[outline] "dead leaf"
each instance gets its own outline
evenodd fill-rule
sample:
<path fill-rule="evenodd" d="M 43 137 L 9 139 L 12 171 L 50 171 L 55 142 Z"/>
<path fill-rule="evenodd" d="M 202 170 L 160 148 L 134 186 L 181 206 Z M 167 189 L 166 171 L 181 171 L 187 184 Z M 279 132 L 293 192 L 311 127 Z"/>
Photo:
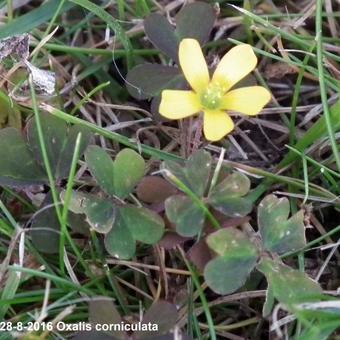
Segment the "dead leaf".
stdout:
<path fill-rule="evenodd" d="M 41 94 L 53 95 L 55 91 L 55 87 L 56 83 L 55 74 L 52 72 L 40 69 L 32 64 L 26 60 L 25 64 L 27 67 L 31 74 L 34 85 L 43 93 Z"/>
<path fill-rule="evenodd" d="M 212 258 L 210 250 L 207 244 L 206 244 L 205 240 L 200 240 L 200 241 L 193 245 L 187 254 L 190 261 L 194 263 L 195 265 L 199 270 L 199 271 L 203 272 L 205 266 L 211 259 Z"/>
<path fill-rule="evenodd" d="M 286 63 L 282 62 L 275 62 L 277 63 L 269 64 L 266 68 L 264 74 L 267 80 L 268 79 L 277 79 L 281 78 L 286 75 L 291 74 L 295 74 L 297 70 Z"/>
<path fill-rule="evenodd" d="M 0 62 L 4 60 L 5 58 L 10 57 L 19 62 L 20 61 L 26 61 L 29 55 L 29 35 L 27 34 L 23 34 L 21 35 L 16 35 L 0 40 Z"/>
<path fill-rule="evenodd" d="M 191 239 L 191 238 L 181 236 L 174 232 L 167 232 L 159 242 L 158 245 L 163 248 L 167 250 L 174 249 L 177 245 L 181 245 L 185 242 Z"/>

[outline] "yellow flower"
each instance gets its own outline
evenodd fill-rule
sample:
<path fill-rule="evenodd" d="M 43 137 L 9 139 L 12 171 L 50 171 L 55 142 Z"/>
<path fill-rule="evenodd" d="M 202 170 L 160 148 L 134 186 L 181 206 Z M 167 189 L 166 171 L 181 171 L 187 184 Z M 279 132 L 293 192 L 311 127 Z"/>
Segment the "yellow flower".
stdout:
<path fill-rule="evenodd" d="M 179 49 L 179 62 L 185 77 L 192 88 L 192 91 L 176 90 L 163 90 L 159 111 L 161 115 L 169 119 L 180 119 L 188 117 L 203 111 L 204 115 L 203 127 L 206 140 L 215 141 L 219 140 L 235 128 L 232 120 L 226 112 L 226 110 L 236 111 L 250 116 L 258 114 L 266 104 L 270 101 L 271 95 L 269 91 L 263 87 L 259 86 L 253 86 L 235 89 L 230 91 L 232 87 L 252 71 L 256 67 L 257 59 L 251 46 L 247 44 L 243 44 L 232 48 L 222 59 L 218 65 L 211 79 L 210 78 L 208 68 L 198 41 L 194 39 L 183 39 L 180 44 Z"/>

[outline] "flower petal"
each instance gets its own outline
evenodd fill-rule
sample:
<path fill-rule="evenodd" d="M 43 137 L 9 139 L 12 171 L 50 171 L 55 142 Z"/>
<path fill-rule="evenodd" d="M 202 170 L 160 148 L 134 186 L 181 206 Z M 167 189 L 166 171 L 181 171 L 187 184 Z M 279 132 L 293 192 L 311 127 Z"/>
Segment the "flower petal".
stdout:
<path fill-rule="evenodd" d="M 162 93 L 160 106 L 159 107 L 159 111 L 161 115 L 169 119 L 180 119 L 188 117 L 200 111 L 201 109 L 201 105 L 198 96 L 192 91 L 170 90 L 163 90 Z"/>
<path fill-rule="evenodd" d="M 218 83 L 227 91 L 248 74 L 255 68 L 257 63 L 257 59 L 251 46 L 247 44 L 243 44 L 234 47 L 228 52 L 224 56 L 221 60 L 216 69 L 213 75 L 212 81 Z"/>
<path fill-rule="evenodd" d="M 198 93 L 204 90 L 208 85 L 210 80 L 208 68 L 198 41 L 194 39 L 183 39 L 180 44 L 179 49 L 179 59 L 180 65 L 186 79 L 192 88 Z"/>
<path fill-rule="evenodd" d="M 232 120 L 229 116 L 225 111 L 217 110 L 204 110 L 204 134 L 207 140 L 212 141 L 217 141 L 221 139 L 231 131 L 233 130 L 234 124 Z"/>
<path fill-rule="evenodd" d="M 223 97 L 221 106 L 223 109 L 236 111 L 248 115 L 255 115 L 259 113 L 263 108 L 271 99 L 271 95 L 269 91 L 265 88 L 260 86 L 252 86 L 250 87 L 246 87 L 233 90 L 229 92 Z"/>

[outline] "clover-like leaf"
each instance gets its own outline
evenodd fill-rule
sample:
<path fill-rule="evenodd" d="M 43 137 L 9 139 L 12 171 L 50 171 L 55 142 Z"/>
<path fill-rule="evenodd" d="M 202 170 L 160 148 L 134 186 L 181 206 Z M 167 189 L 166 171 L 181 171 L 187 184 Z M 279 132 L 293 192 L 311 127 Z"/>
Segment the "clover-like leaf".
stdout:
<path fill-rule="evenodd" d="M 202 46 L 208 39 L 216 18 L 216 14 L 212 6 L 204 2 L 196 1 L 197 2 L 185 6 L 178 12 L 175 19 L 176 23 L 176 30 L 165 17 L 159 14 L 155 13 L 150 14 L 144 21 L 144 27 L 145 33 L 154 46 L 170 57 L 172 59 L 178 62 L 178 47 L 181 40 L 185 38 L 192 38 L 198 40 Z"/>
<path fill-rule="evenodd" d="M 32 221 L 30 233 L 31 238 L 34 245 L 37 249 L 43 253 L 51 254 L 55 254 L 59 252 L 60 228 L 59 222 L 54 205 L 47 207 L 46 206 L 48 202 L 53 202 L 49 194 L 47 199 L 45 199 L 44 206 L 42 210 L 37 212 Z"/>
<path fill-rule="evenodd" d="M 147 99 L 159 95 L 163 89 L 174 89 L 178 87 L 178 84 L 182 83 L 184 78 L 180 73 L 178 68 L 157 64 L 146 63 L 138 65 L 129 71 L 127 75 L 127 89 L 131 96 L 139 100 Z"/>
<path fill-rule="evenodd" d="M 210 153 L 203 150 L 198 150 L 187 159 L 184 166 L 176 162 L 172 161 L 168 161 L 164 162 L 163 167 L 169 171 L 181 181 L 184 183 L 187 188 L 188 188 L 198 196 L 201 197 L 204 195 L 210 176 L 212 160 Z"/>
<path fill-rule="evenodd" d="M 164 222 L 162 218 L 154 212 L 148 209 L 141 207 L 127 206 L 119 208 L 119 212 L 123 219 L 125 224 L 129 229 L 132 235 L 135 240 L 140 241 L 146 244 L 155 244 L 160 240 L 163 235 L 164 231 Z"/>
<path fill-rule="evenodd" d="M 114 181 L 115 195 L 121 198 L 125 198 L 131 193 L 134 188 L 144 176 L 145 168 L 145 162 L 143 158 L 135 151 L 131 149 L 126 148 L 118 153 L 114 162 Z"/>
<path fill-rule="evenodd" d="M 135 337 L 138 339 L 154 338 L 153 337 L 161 335 L 166 334 L 175 326 L 178 315 L 177 309 L 175 305 L 170 303 L 166 301 L 156 301 L 146 312 L 143 317 L 141 323 L 146 325 L 150 323 L 153 324 L 157 324 L 158 328 L 156 332 L 154 331 L 138 331 L 134 333 Z"/>
<path fill-rule="evenodd" d="M 164 232 L 164 222 L 159 215 L 148 209 L 141 207 L 125 206 L 119 208 L 114 226 L 105 237 L 105 246 L 108 252 L 114 257 L 122 259 L 129 259 L 134 255 L 136 247 L 135 241 L 140 241 L 146 244 L 155 244 L 160 240 Z"/>
<path fill-rule="evenodd" d="M 102 198 L 97 197 L 93 195 L 73 190 L 69 206 L 68 207 L 70 211 L 76 214 L 86 214 L 86 222 L 96 231 L 100 233 L 107 233 L 112 227 L 115 220 L 116 214 L 116 208 L 113 203 L 109 200 Z M 62 202 L 64 202 L 65 196 L 65 191 L 62 191 L 60 195 Z"/>
<path fill-rule="evenodd" d="M 208 201 L 215 209 L 230 217 L 241 217 L 245 216 L 252 211 L 252 205 L 251 201 L 244 197 L 250 190 L 250 182 L 249 178 L 245 175 L 239 172 L 235 172 L 226 177 L 223 181 L 214 187 L 211 191 L 209 196 Z"/>
<path fill-rule="evenodd" d="M 176 225 L 176 230 L 178 234 L 189 237 L 197 235 L 202 229 L 204 225 L 205 219 L 205 215 L 201 208 L 196 205 L 190 198 L 182 195 L 175 195 L 168 198 L 165 202 L 165 208 L 166 214 L 169 220 Z"/>
<path fill-rule="evenodd" d="M 214 251 L 217 255 L 221 256 L 248 257 L 252 257 L 257 255 L 257 248 L 249 239 L 244 233 L 235 228 L 224 228 L 226 229 L 221 229 L 213 233 L 208 236 L 206 241 L 210 249 Z"/>
<path fill-rule="evenodd" d="M 289 200 L 286 198 L 278 198 L 274 195 L 268 195 L 260 202 L 258 209 L 258 225 L 265 249 L 281 254 L 302 248 L 306 243 L 305 237 L 304 214 L 302 210 L 293 215 L 289 220 L 288 218 L 290 209 Z"/>
<path fill-rule="evenodd" d="M 76 140 L 79 132 L 82 134 L 80 149 L 80 155 L 82 155 L 90 141 L 91 135 L 88 129 L 76 125 L 70 126 L 63 120 L 47 113 L 42 113 L 40 116 L 44 139 L 44 143 L 46 148 L 49 162 L 54 176 L 58 179 L 66 178 L 69 174 L 73 156 Z M 37 161 L 42 165 L 44 164 L 37 129 L 36 120 L 34 116 L 27 124 L 27 137 L 29 146 L 33 152 L 33 154 Z"/>
<path fill-rule="evenodd" d="M 179 41 L 185 38 L 192 38 L 198 40 L 201 45 L 205 44 L 208 40 L 216 18 L 216 14 L 212 6 L 203 2 L 197 1 L 183 7 L 176 16 L 176 34 Z"/>
<path fill-rule="evenodd" d="M 32 153 L 29 149 L 21 133 L 16 128 L 6 128 L 0 130 L 0 184 L 3 185 L 17 187 L 21 187 L 27 185 L 38 184 L 42 184 L 47 181 L 47 177 L 44 171 L 36 162 Z"/>
<path fill-rule="evenodd" d="M 119 324 L 123 321 L 117 309 L 112 300 L 106 297 L 101 297 L 99 296 L 94 298 L 89 301 L 89 321 L 95 328 L 96 324 L 100 325 L 107 324 L 107 325 L 112 324 Z M 126 335 L 124 331 L 120 330 L 112 329 L 114 330 L 110 330 L 103 332 L 116 338 L 121 339 L 125 339 Z"/>
<path fill-rule="evenodd" d="M 175 34 L 175 29 L 164 16 L 157 13 L 151 13 L 144 21 L 144 30 L 146 35 L 151 42 L 156 47 L 171 58 L 176 61 L 178 60 L 178 47 L 179 43 L 177 38 Z"/>
<path fill-rule="evenodd" d="M 240 230 L 228 228 L 219 230 L 211 234 L 207 238 L 207 243 L 210 249 L 214 251 L 217 255 L 213 260 L 209 261 L 204 270 L 204 276 L 207 283 L 210 288 L 217 293 L 222 294 L 230 294 L 242 286 L 253 269 L 258 259 L 258 249 Z"/>
<path fill-rule="evenodd" d="M 114 257 L 120 259 L 129 259 L 134 256 L 136 250 L 136 246 L 134 238 L 132 236 L 131 232 L 125 222 L 122 216 L 118 212 L 115 223 L 112 229 L 106 234 L 104 242 L 105 242 L 105 247 L 109 254 Z"/>
<path fill-rule="evenodd" d="M 85 159 L 90 171 L 92 175 L 96 180 L 98 184 L 102 189 L 102 190 L 111 195 L 115 194 L 113 175 L 114 177 L 114 170 L 113 161 L 108 153 L 103 149 L 96 145 L 92 145 L 87 148 L 85 155 Z"/>
<path fill-rule="evenodd" d="M 86 205 L 86 209 L 85 213 L 87 217 L 86 221 L 94 230 L 100 233 L 107 233 L 112 227 L 115 219 L 116 209 L 112 202 L 104 199 L 94 199 L 88 200 Z"/>
<path fill-rule="evenodd" d="M 314 300 L 319 298 L 322 293 L 322 290 L 318 283 L 309 278 L 305 273 L 291 268 L 280 262 L 267 258 L 263 258 L 257 268 L 265 275 L 274 295 L 277 300 L 289 307 L 293 304 L 295 304 Z"/>
<path fill-rule="evenodd" d="M 74 233 L 82 235 L 86 237 L 90 237 L 91 232 L 90 231 L 91 227 L 88 222 L 85 214 L 78 214 L 74 213 L 70 210 L 67 215 L 67 221 L 69 225 Z"/>
<path fill-rule="evenodd" d="M 131 149 L 124 149 L 117 154 L 115 161 L 112 161 L 111 157 L 101 148 L 97 146 L 91 146 L 86 150 L 85 157 L 86 161 L 91 173 L 94 177 L 102 189 L 108 194 L 117 196 L 123 199 L 127 197 L 142 178 L 145 170 L 145 163 L 143 158 L 138 153 Z"/>
<path fill-rule="evenodd" d="M 33 244 L 40 252 L 48 254 L 55 254 L 59 252 L 60 228 L 60 224 L 53 201 L 51 191 L 46 196 L 42 205 L 42 208 L 35 213 L 32 219 L 30 234 Z M 89 229 L 91 225 L 88 216 L 82 215 L 84 207 L 75 207 L 75 201 L 77 200 L 76 206 L 77 204 L 79 206 L 84 199 L 84 196 L 79 193 L 74 192 L 77 198 L 72 197 L 69 209 L 67 222 L 74 232 L 89 236 Z M 96 225 L 96 230 L 101 233 L 105 226 L 105 221 L 98 221 L 100 222 L 94 221 L 93 224 Z M 60 192 L 60 196 L 62 201 L 63 201 L 64 192 Z M 110 228 L 114 222 L 112 220 Z"/>
<path fill-rule="evenodd" d="M 216 258 L 208 262 L 204 270 L 204 274 L 205 280 L 209 287 L 215 292 L 222 295 L 226 295 L 232 293 L 244 285 L 247 278 L 254 267 L 256 262 L 256 258 L 242 258 L 216 257 Z"/>

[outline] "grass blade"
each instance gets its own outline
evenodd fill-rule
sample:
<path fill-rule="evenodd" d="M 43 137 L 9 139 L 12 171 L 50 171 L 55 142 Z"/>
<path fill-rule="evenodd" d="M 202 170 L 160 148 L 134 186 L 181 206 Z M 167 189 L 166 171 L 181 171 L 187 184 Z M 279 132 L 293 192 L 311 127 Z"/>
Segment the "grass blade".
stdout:
<path fill-rule="evenodd" d="M 113 30 L 115 34 L 121 42 L 127 52 L 127 57 L 128 65 L 131 64 L 132 48 L 129 40 L 124 31 L 118 22 L 107 12 L 101 7 L 87 0 L 71 0 L 69 1 L 86 9 L 94 14 L 100 18 Z"/>
<path fill-rule="evenodd" d="M 49 20 L 53 17 L 59 6 L 59 0 L 51 0 L 29 12 L 13 20 L 9 23 L 1 27 L 0 34 L 0 40 L 10 36 L 21 34 L 28 32 L 30 32 L 35 28 Z M 75 5 L 71 3 L 66 3 L 60 10 L 60 14 L 68 10 Z"/>

